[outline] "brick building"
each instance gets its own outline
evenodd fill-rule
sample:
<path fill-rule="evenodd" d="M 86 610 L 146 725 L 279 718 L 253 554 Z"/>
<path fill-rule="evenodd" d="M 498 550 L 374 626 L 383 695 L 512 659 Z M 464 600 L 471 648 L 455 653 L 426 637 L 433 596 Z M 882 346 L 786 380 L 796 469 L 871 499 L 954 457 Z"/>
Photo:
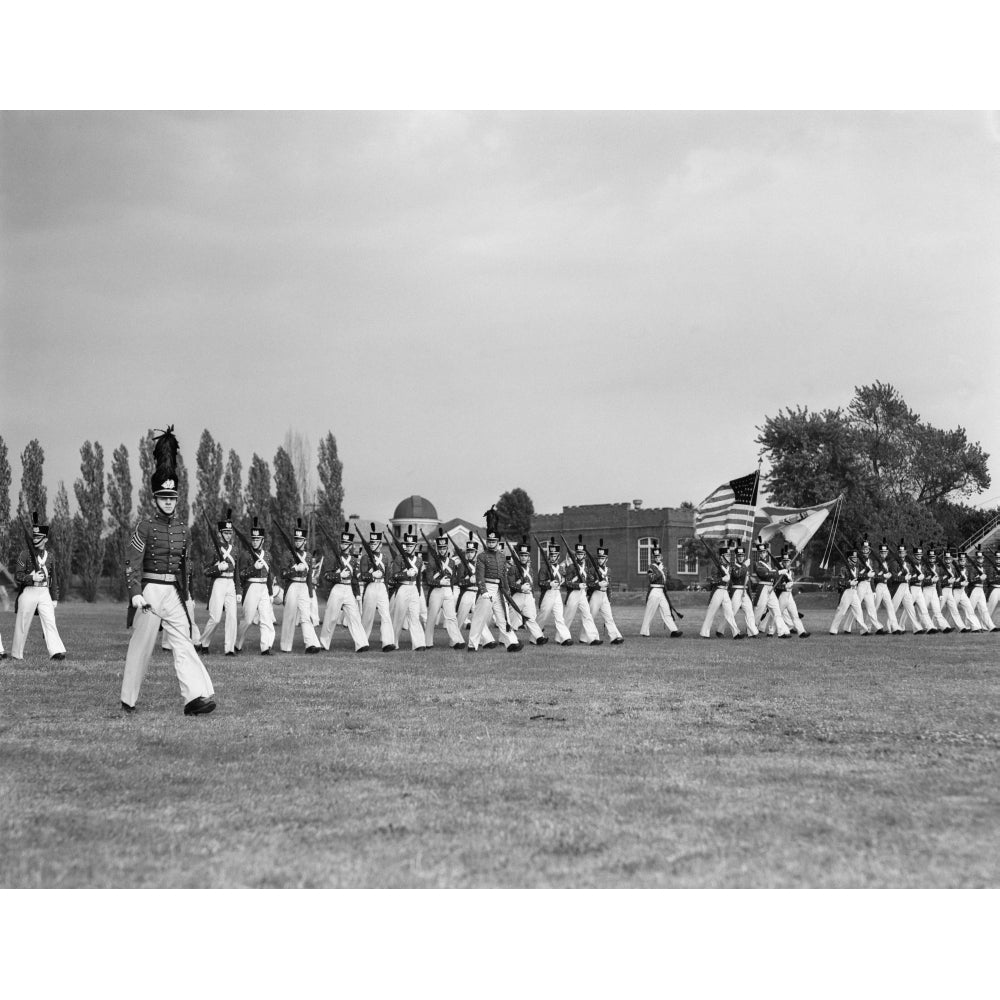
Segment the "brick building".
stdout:
<path fill-rule="evenodd" d="M 590 552 L 595 554 L 600 538 L 609 550 L 609 567 L 614 587 L 634 590 L 645 589 L 652 541 L 658 541 L 662 550 L 664 565 L 670 579 L 688 585 L 704 581 L 709 575 L 710 561 L 706 553 L 694 544 L 694 510 L 678 508 L 644 508 L 640 500 L 631 503 L 617 503 L 569 506 L 557 514 L 535 514 L 532 519 L 532 533 L 544 544 L 553 536 L 558 543 L 560 533 L 572 547 L 580 534 Z"/>

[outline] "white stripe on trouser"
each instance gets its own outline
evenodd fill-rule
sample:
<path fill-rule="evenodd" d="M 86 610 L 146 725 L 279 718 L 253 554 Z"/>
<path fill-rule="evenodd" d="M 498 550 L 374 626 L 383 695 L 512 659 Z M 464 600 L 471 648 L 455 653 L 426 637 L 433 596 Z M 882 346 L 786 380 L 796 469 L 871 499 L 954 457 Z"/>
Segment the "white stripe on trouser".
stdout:
<path fill-rule="evenodd" d="M 312 620 L 311 602 L 307 584 L 301 581 L 290 582 L 285 592 L 280 643 L 280 649 L 284 652 L 292 652 L 296 625 L 301 626 L 303 640 L 306 647 L 319 646 L 319 641 Z"/>
<path fill-rule="evenodd" d="M 327 600 L 319 640 L 324 649 L 330 649 L 333 633 L 339 620 L 343 618 L 356 650 L 368 645 L 367 635 L 363 628 L 361 616 L 353 589 L 350 585 L 338 583 L 333 586 Z"/>
<path fill-rule="evenodd" d="M 707 609 L 705 619 L 700 633 L 702 637 L 710 637 L 713 621 L 717 612 L 721 609 L 725 622 L 730 628 L 734 635 L 738 633 L 738 629 L 733 612 L 728 592 L 725 587 L 716 587 L 713 592 Z"/>
<path fill-rule="evenodd" d="M 829 631 L 832 635 L 837 633 L 848 612 L 852 611 L 856 620 L 863 625 L 864 620 L 863 613 L 858 596 L 856 587 L 848 586 L 843 592 L 835 615 Z M 863 629 L 862 634 L 866 634 Z"/>
<path fill-rule="evenodd" d="M 644 616 L 640 631 L 640 636 L 649 636 L 651 626 L 654 618 L 658 612 L 667 629 L 672 633 L 679 630 L 675 621 L 670 611 L 670 607 L 662 588 L 650 588 L 647 598 Z"/>
<path fill-rule="evenodd" d="M 857 585 L 857 593 L 863 616 L 858 621 L 862 628 L 872 631 L 882 631 L 882 626 L 878 618 L 871 586 L 869 581 L 860 581 Z M 855 617 L 852 609 L 846 616 L 843 626 L 845 632 L 850 633 Z"/>
<path fill-rule="evenodd" d="M 458 628 L 456 611 L 452 588 L 448 586 L 432 587 L 427 605 L 427 617 L 425 627 L 425 643 L 429 646 L 434 646 L 434 631 L 439 613 L 443 618 L 443 622 L 451 644 L 456 645 L 465 645 L 464 641 Z"/>
<path fill-rule="evenodd" d="M 968 627 L 975 631 L 982 631 L 982 625 L 977 617 L 967 594 L 963 588 L 955 588 L 953 594 L 955 602 L 961 616 L 964 616 Z"/>
<path fill-rule="evenodd" d="M 25 645 L 35 611 L 37 608 L 47 652 L 50 657 L 66 650 L 57 630 L 53 603 L 48 586 L 28 586 L 20 593 L 12 643 L 11 656 L 15 659 L 23 659 Z"/>
<path fill-rule="evenodd" d="M 498 584 L 485 582 L 486 593 L 477 597 L 474 608 L 470 633 L 469 646 L 477 650 L 483 639 L 484 629 L 491 616 L 500 631 L 500 638 L 506 648 L 518 641 L 513 632 L 506 630 L 504 613 Z"/>
<path fill-rule="evenodd" d="M 460 628 L 464 626 L 465 622 L 469 620 L 471 632 L 471 620 L 477 597 L 476 589 L 466 590 L 462 592 L 458 602 L 456 618 Z M 488 627 L 484 625 L 482 631 L 482 644 L 488 644 L 495 641 Z"/>
<path fill-rule="evenodd" d="M 207 648 L 217 626 L 225 613 L 224 642 L 224 651 L 229 652 L 235 649 L 238 625 L 236 594 L 234 581 L 229 579 L 214 579 L 208 607 L 209 618 L 201 635 L 201 644 Z"/>
<path fill-rule="evenodd" d="M 934 628 L 943 629 L 948 627 L 948 623 L 943 615 L 938 592 L 936 586 L 932 584 L 921 588 L 921 592 L 928 615 L 928 619 Z"/>
<path fill-rule="evenodd" d="M 742 612 L 747 631 L 750 636 L 758 636 L 759 632 L 756 623 L 753 605 L 744 586 L 736 586 L 730 596 L 730 603 L 733 610 L 734 620 Z"/>
<path fill-rule="evenodd" d="M 534 644 L 538 639 L 543 637 L 542 629 L 537 625 L 537 610 L 533 594 L 519 590 L 511 594 L 515 608 L 515 614 L 524 625 Z"/>
<path fill-rule="evenodd" d="M 190 636 L 188 616 L 174 585 L 152 583 L 145 586 L 142 597 L 151 608 L 147 611 L 137 611 L 127 652 L 121 691 L 121 700 L 132 707 L 136 704 L 151 657 L 160 623 L 169 637 L 174 666 L 180 687 L 181 696 L 185 704 L 198 697 L 210 698 L 215 692 L 208 673 L 196 652 Z"/>
<path fill-rule="evenodd" d="M 622 637 L 620 632 L 614 620 L 607 591 L 595 590 L 590 599 L 590 611 L 599 635 L 599 623 L 603 624 L 609 640 L 613 640 Z"/>
<path fill-rule="evenodd" d="M 969 600 L 974 614 L 983 628 L 993 630 L 996 626 L 989 612 L 985 596 L 983 585 L 977 585 L 973 587 Z"/>
<path fill-rule="evenodd" d="M 260 651 L 271 649 L 275 638 L 275 619 L 272 602 L 265 583 L 250 583 L 242 605 L 243 616 L 238 629 L 236 645 L 242 648 L 250 625 L 259 624 Z"/>
<path fill-rule="evenodd" d="M 412 649 L 424 648 L 425 644 L 422 626 L 420 620 L 420 603 L 419 588 L 413 583 L 401 585 L 394 594 L 394 605 L 392 619 L 392 627 L 395 634 L 400 636 L 401 628 L 405 625 L 410 635 Z"/>
<path fill-rule="evenodd" d="M 380 618 L 380 638 L 382 646 L 390 646 L 396 643 L 386 585 L 383 580 L 375 580 L 366 586 L 363 594 L 362 609 L 362 628 L 367 638 L 370 636 L 377 610 Z"/>
<path fill-rule="evenodd" d="M 580 641 L 588 644 L 601 639 L 591 613 L 585 590 L 578 587 L 570 592 L 565 604 L 564 619 L 567 629 L 570 630 L 574 619 L 579 610 L 581 618 Z"/>
<path fill-rule="evenodd" d="M 797 634 L 803 634 L 806 630 L 802 623 L 794 598 L 791 592 L 786 590 L 781 593 L 778 598 L 779 607 L 786 625 L 790 622 Z"/>
<path fill-rule="evenodd" d="M 559 644 L 571 640 L 571 635 L 566 626 L 562 598 L 559 590 L 556 588 L 543 591 L 538 612 L 537 621 L 540 628 L 544 628 L 550 617 L 554 620 L 555 638 Z"/>

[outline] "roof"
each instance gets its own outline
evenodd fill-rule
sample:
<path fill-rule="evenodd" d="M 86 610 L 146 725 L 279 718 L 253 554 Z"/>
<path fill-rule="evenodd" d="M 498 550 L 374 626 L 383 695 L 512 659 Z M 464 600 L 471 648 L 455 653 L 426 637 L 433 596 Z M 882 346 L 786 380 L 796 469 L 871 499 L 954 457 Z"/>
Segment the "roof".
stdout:
<path fill-rule="evenodd" d="M 403 520 L 439 520 L 437 512 L 433 505 L 424 497 L 417 495 L 411 495 L 400 502 L 395 509 L 392 520 L 396 521 Z"/>

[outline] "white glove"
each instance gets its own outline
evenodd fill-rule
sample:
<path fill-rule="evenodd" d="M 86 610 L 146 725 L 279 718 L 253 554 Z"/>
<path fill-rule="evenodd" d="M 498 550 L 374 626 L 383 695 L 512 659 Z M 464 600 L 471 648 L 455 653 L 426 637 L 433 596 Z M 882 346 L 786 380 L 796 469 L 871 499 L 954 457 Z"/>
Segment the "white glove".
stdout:
<path fill-rule="evenodd" d="M 132 606 L 138 610 L 140 610 L 144 607 L 146 602 L 141 594 L 132 597 L 131 602 Z"/>
<path fill-rule="evenodd" d="M 298 572 L 303 572 L 308 570 L 308 564 L 304 562 L 299 562 L 294 565 L 294 570 Z"/>
<path fill-rule="evenodd" d="M 224 560 L 220 560 L 216 565 L 217 569 L 220 571 L 225 571 L 228 567 L 229 564 Z"/>
<path fill-rule="evenodd" d="M 32 572 L 32 579 L 34 583 L 39 584 L 44 583 L 45 578 L 45 574 L 42 572 L 37 570 Z"/>
<path fill-rule="evenodd" d="M 531 593 L 531 587 L 526 583 L 521 585 L 521 593 Z"/>
<path fill-rule="evenodd" d="M 54 600 L 53 602 L 52 600 L 52 605 L 53 609 L 57 607 L 58 605 L 58 600 Z"/>
<path fill-rule="evenodd" d="M 607 581 L 601 581 L 599 585 L 599 586 L 602 591 L 606 591 L 608 587 L 608 585 Z"/>
<path fill-rule="evenodd" d="M 416 570 L 411 568 L 405 571 L 405 575 L 409 578 L 414 578 L 416 575 Z"/>
<path fill-rule="evenodd" d="M 383 578 L 383 573 L 379 570 L 375 570 L 372 575 L 374 580 L 379 580 Z"/>
<path fill-rule="evenodd" d="M 242 594 L 237 592 L 236 597 L 236 601 L 237 605 L 242 603 Z"/>
<path fill-rule="evenodd" d="M 254 567 L 259 569 L 264 567 L 264 561 L 260 559 L 259 559 L 255 561 Z"/>

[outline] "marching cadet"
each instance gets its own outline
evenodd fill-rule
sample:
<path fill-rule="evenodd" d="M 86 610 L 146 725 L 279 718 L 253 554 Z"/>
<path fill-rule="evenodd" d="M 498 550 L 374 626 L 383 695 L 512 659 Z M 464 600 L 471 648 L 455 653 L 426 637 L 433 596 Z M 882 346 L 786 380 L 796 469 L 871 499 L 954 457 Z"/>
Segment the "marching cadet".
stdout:
<path fill-rule="evenodd" d="M 666 596 L 666 588 L 667 576 L 663 565 L 661 549 L 658 541 L 654 540 L 649 567 L 647 571 L 648 579 L 645 612 L 639 635 L 645 637 L 650 637 L 650 628 L 655 615 L 659 614 L 672 639 L 684 635 L 678 628 L 673 616 L 669 601 Z"/>
<path fill-rule="evenodd" d="M 900 625 L 896 617 L 893 601 L 893 596 L 890 592 L 889 585 L 893 578 L 893 572 L 889 562 L 889 548 L 887 540 L 884 536 L 879 547 L 879 555 L 874 568 L 874 575 L 875 585 L 873 598 L 876 615 L 879 608 L 884 606 L 886 611 L 888 630 L 893 634 L 904 634 L 905 630 Z"/>
<path fill-rule="evenodd" d="M 538 614 L 532 588 L 533 582 L 530 561 L 530 546 L 526 537 L 523 537 L 516 550 L 516 559 L 510 567 L 508 574 L 508 582 L 516 615 L 520 617 L 533 643 L 538 646 L 545 645 L 548 641 L 537 621 Z"/>
<path fill-rule="evenodd" d="M 397 649 L 391 614 L 387 585 L 389 574 L 389 565 L 382 551 L 383 541 L 382 533 L 375 530 L 375 524 L 371 522 L 369 537 L 361 567 L 361 580 L 363 585 L 362 620 L 362 627 L 366 637 L 370 637 L 377 611 L 380 621 L 380 635 L 382 652 L 390 652 Z"/>
<path fill-rule="evenodd" d="M 967 554 L 963 550 L 957 554 L 957 581 L 954 586 L 953 593 L 956 606 L 967 623 L 967 627 L 963 631 L 979 632 L 984 630 L 984 626 L 979 620 L 973 609 L 969 594 L 972 584 Z"/>
<path fill-rule="evenodd" d="M 606 633 L 611 644 L 624 644 L 624 639 L 614 620 L 610 603 L 609 591 L 610 587 L 609 550 L 604 547 L 603 539 L 599 539 L 597 551 L 597 563 L 590 600 L 590 611 L 596 625 L 599 621 L 603 623 Z"/>
<path fill-rule="evenodd" d="M 790 630 L 782 615 L 774 589 L 777 572 L 769 546 L 759 535 L 755 542 L 756 552 L 753 563 L 753 573 L 759 584 L 760 588 L 755 609 L 755 613 L 760 627 L 763 631 L 766 619 L 770 614 L 770 624 L 767 629 L 767 635 L 771 636 L 776 632 L 779 637 L 790 635 Z"/>
<path fill-rule="evenodd" d="M 312 599 L 314 591 L 312 576 L 313 562 L 307 550 L 307 533 L 298 517 L 293 535 L 294 554 L 284 568 L 282 576 L 286 583 L 284 598 L 284 607 L 279 648 L 283 652 L 292 652 L 296 626 L 300 626 L 307 654 L 315 654 L 321 650 L 313 619 Z"/>
<path fill-rule="evenodd" d="M 1000 553 L 996 548 L 993 553 L 994 558 L 987 558 L 993 569 L 987 570 L 988 578 L 988 586 L 989 592 L 987 602 L 987 611 L 991 618 L 997 612 L 998 604 L 1000 604 L 1000 568 L 995 559 Z"/>
<path fill-rule="evenodd" d="M 968 631 L 962 619 L 955 597 L 954 589 L 960 582 L 960 575 L 950 547 L 946 546 L 942 556 L 940 587 L 941 585 L 940 601 L 943 615 L 947 622 L 949 614 L 954 622 L 954 630 L 950 626 L 949 630 Z"/>
<path fill-rule="evenodd" d="M 989 612 L 985 594 L 985 589 L 989 579 L 986 568 L 981 545 L 977 545 L 975 551 L 974 566 L 969 569 L 970 578 L 969 601 L 975 616 L 982 625 L 983 629 L 994 633 L 998 630 Z"/>
<path fill-rule="evenodd" d="M 479 551 L 479 545 L 476 539 L 470 534 L 465 547 L 465 558 L 460 560 L 460 574 L 458 578 L 460 596 L 457 605 L 456 617 L 460 628 L 471 629 L 471 620 L 478 593 L 476 578 L 476 564 Z M 497 644 L 486 623 L 482 628 L 482 648 L 489 649 L 495 648 Z"/>
<path fill-rule="evenodd" d="M 467 648 L 458 626 L 453 587 L 453 581 L 457 572 L 456 561 L 449 551 L 448 537 L 440 534 L 434 541 L 434 548 L 425 568 L 426 578 L 430 594 L 427 604 L 425 628 L 425 642 L 429 647 L 434 645 L 434 631 L 439 613 L 443 618 L 443 622 L 453 649 L 460 650 Z"/>
<path fill-rule="evenodd" d="M 750 577 L 750 563 L 746 556 L 745 549 L 742 542 L 738 542 L 733 549 L 730 564 L 730 583 L 729 596 L 734 618 L 738 624 L 737 615 L 743 614 L 747 634 L 755 639 L 760 635 L 756 624 L 753 604 L 747 591 Z"/>
<path fill-rule="evenodd" d="M 242 604 L 243 616 L 237 633 L 236 650 L 241 649 L 250 626 L 256 623 L 259 627 L 259 642 L 261 655 L 270 655 L 275 637 L 275 619 L 272 602 L 272 594 L 274 579 L 270 564 L 270 557 L 264 549 L 264 529 L 259 526 L 258 518 L 254 516 L 250 534 L 251 553 L 240 574 L 242 589 Z"/>
<path fill-rule="evenodd" d="M 952 629 L 943 615 L 940 597 L 942 589 L 941 567 L 935 545 L 931 543 L 928 548 L 926 562 L 922 561 L 919 571 L 922 577 L 921 593 L 926 611 L 927 627 L 925 631 L 929 634 L 940 632 L 950 633 Z"/>
<path fill-rule="evenodd" d="M 175 517 L 178 500 L 176 467 L 178 444 L 171 425 L 156 440 L 153 448 L 155 467 L 150 483 L 156 512 L 139 520 L 127 546 L 125 571 L 130 595 L 130 625 L 134 617 L 135 626 L 127 650 L 121 693 L 122 708 L 127 714 L 134 711 L 153 650 L 159 625 L 168 635 L 186 715 L 210 714 L 216 708 L 213 685 L 191 638 L 191 622 L 184 603 L 188 580 L 187 561 L 188 527 Z"/>
<path fill-rule="evenodd" d="M 420 621 L 420 590 L 419 579 L 421 571 L 420 559 L 417 553 L 417 539 L 410 526 L 404 534 L 400 550 L 400 557 L 393 563 L 393 578 L 395 583 L 394 604 L 392 618 L 392 627 L 395 635 L 399 635 L 401 628 L 405 625 L 410 634 L 411 646 L 414 651 L 423 651 L 426 647 L 423 630 Z"/>
<path fill-rule="evenodd" d="M 867 627 L 869 633 L 882 635 L 886 633 L 877 616 L 872 585 L 872 581 L 875 576 L 875 570 L 872 560 L 871 547 L 867 533 L 864 534 L 859 562 L 859 578 L 857 590 L 859 601 L 863 614 L 867 615 L 868 622 L 867 626 L 864 619 L 858 619 L 863 630 Z M 850 635 L 852 629 L 853 615 L 849 611 L 844 624 L 844 631 Z"/>
<path fill-rule="evenodd" d="M 716 613 L 721 609 L 726 624 L 732 630 L 734 639 L 742 639 L 746 637 L 738 630 L 729 596 L 730 573 L 729 550 L 728 544 L 720 544 L 716 561 L 716 574 L 713 580 L 713 593 L 706 611 L 705 619 L 700 633 L 701 637 L 707 639 L 711 638 L 712 626 Z"/>
<path fill-rule="evenodd" d="M 499 549 L 498 516 L 494 507 L 485 514 L 487 528 L 485 542 L 485 550 L 479 553 L 476 560 L 477 599 L 474 608 L 469 640 L 467 649 L 476 652 L 481 642 L 488 621 L 491 617 L 501 631 L 501 640 L 509 653 L 518 652 L 523 648 L 510 626 L 506 609 L 512 602 L 503 556 Z"/>
<path fill-rule="evenodd" d="M 564 612 L 564 619 L 567 630 L 570 630 L 578 610 L 581 617 L 581 628 L 579 642 L 583 644 L 598 645 L 603 644 L 591 614 L 587 593 L 589 578 L 587 570 L 587 553 L 581 534 L 575 546 L 574 558 L 567 563 L 564 580 L 566 591 L 566 598 Z"/>
<path fill-rule="evenodd" d="M 26 640 L 35 614 L 41 621 L 43 636 L 50 660 L 65 660 L 66 649 L 60 637 L 55 620 L 55 609 L 61 594 L 61 575 L 57 572 L 53 555 L 47 548 L 49 526 L 39 524 L 37 512 L 33 512 L 31 534 L 26 536 L 26 547 L 19 554 L 15 567 L 15 580 L 19 588 L 15 604 L 15 619 L 11 655 L 14 660 L 23 660 Z"/>
<path fill-rule="evenodd" d="M 556 643 L 563 646 L 573 646 L 573 640 L 565 622 L 563 602 L 560 590 L 563 584 L 564 576 L 560 547 L 553 538 L 550 542 L 539 570 L 540 599 L 537 620 L 538 627 L 543 628 L 551 616 L 554 622 Z"/>
<path fill-rule="evenodd" d="M 800 638 L 810 637 L 810 633 L 805 629 L 792 592 L 794 584 L 793 549 L 787 546 L 782 549 L 780 566 L 775 584 L 775 592 L 778 598 L 779 609 L 782 615 L 786 625 L 791 624 Z"/>
<path fill-rule="evenodd" d="M 843 587 L 839 604 L 829 631 L 833 635 L 837 635 L 841 625 L 849 611 L 853 611 L 855 618 L 861 626 L 860 636 L 867 636 L 871 633 L 864 627 L 864 619 L 858 596 L 858 584 L 860 579 L 861 569 L 858 548 L 849 549 L 847 564 L 841 576 L 841 583 Z"/>
<path fill-rule="evenodd" d="M 351 553 L 351 545 L 354 537 L 349 522 L 345 522 L 341 535 L 339 549 L 335 554 L 336 566 L 324 575 L 325 582 L 333 584 L 326 602 L 325 612 L 319 639 L 321 645 L 326 651 L 330 649 L 333 633 L 342 616 L 354 643 L 356 653 L 363 653 L 369 649 L 368 636 L 364 630 L 356 596 L 357 590 L 358 565 Z"/>
<path fill-rule="evenodd" d="M 897 616 L 897 620 L 905 632 L 906 617 L 910 618 L 914 634 L 923 634 L 924 630 L 912 597 L 910 584 L 915 577 L 916 571 L 910 559 L 903 539 L 901 538 L 897 548 L 896 559 L 897 566 L 893 578 L 896 585 L 896 589 L 893 595 L 893 609 Z"/>
<path fill-rule="evenodd" d="M 207 567 L 204 572 L 212 581 L 208 605 L 209 618 L 202 632 L 198 652 L 202 655 L 208 654 L 211 638 L 217 626 L 225 614 L 224 643 L 225 656 L 234 656 L 238 628 L 235 580 L 237 575 L 237 559 L 235 548 L 231 508 L 225 518 L 216 522 L 220 540 L 218 560 Z"/>
<path fill-rule="evenodd" d="M 913 555 L 914 576 L 911 582 L 911 596 L 925 632 L 930 631 L 934 626 L 928 610 L 927 597 L 925 593 L 927 582 L 930 578 L 930 574 L 925 564 L 922 540 L 915 549 Z"/>

